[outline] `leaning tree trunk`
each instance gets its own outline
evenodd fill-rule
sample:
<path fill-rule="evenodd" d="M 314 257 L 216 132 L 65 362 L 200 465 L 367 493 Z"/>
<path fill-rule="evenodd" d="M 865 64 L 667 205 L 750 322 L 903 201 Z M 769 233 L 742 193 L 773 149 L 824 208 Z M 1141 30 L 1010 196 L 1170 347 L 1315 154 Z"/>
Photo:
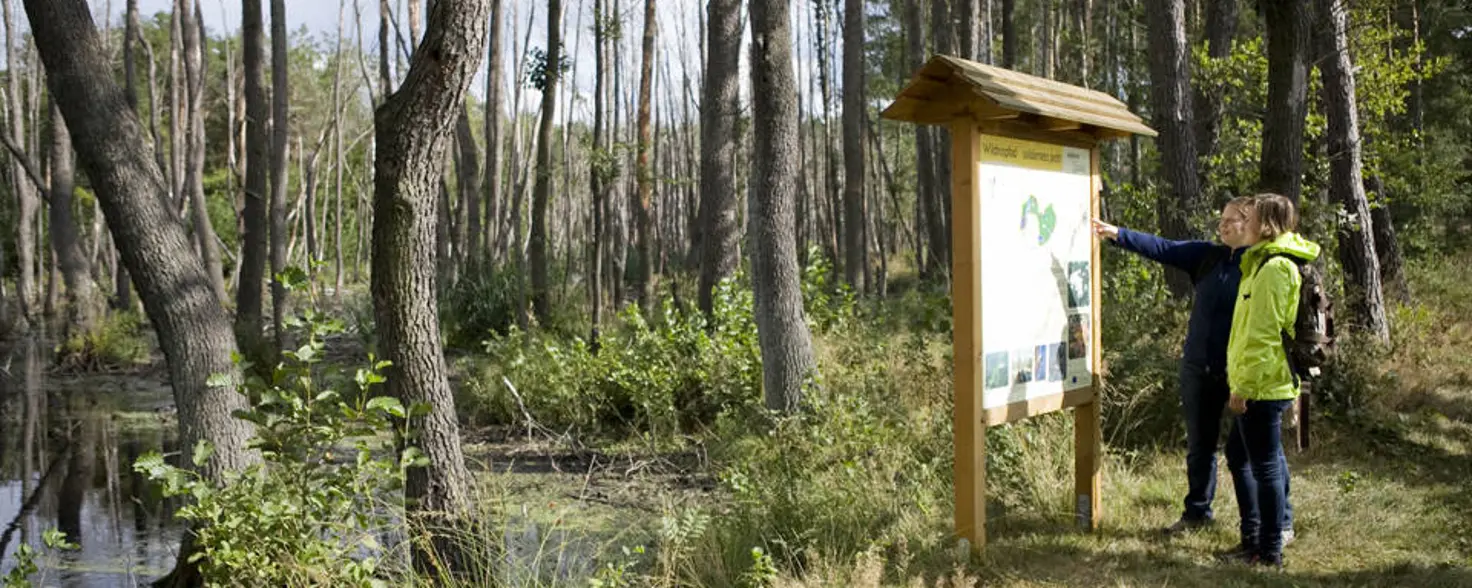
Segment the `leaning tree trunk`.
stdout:
<path fill-rule="evenodd" d="M 1163 177 L 1169 191 L 1157 200 L 1162 234 L 1173 239 L 1184 239 L 1196 236 L 1189 221 L 1201 210 L 1197 155 L 1190 98 L 1190 54 L 1185 28 L 1184 0 L 1151 0 L 1146 8 L 1149 20 L 1149 43 L 1151 86 L 1155 128 L 1160 132 L 1159 149 Z M 1173 294 L 1178 297 L 1188 296 L 1192 289 L 1190 276 L 1180 270 L 1168 270 L 1167 280 Z"/>
<path fill-rule="evenodd" d="M 1327 144 L 1331 167 L 1329 191 L 1332 200 L 1339 203 L 1349 215 L 1338 226 L 1338 256 L 1345 273 L 1344 281 L 1350 324 L 1382 343 L 1389 342 L 1389 331 L 1381 285 L 1379 262 L 1376 254 L 1371 215 L 1363 185 L 1360 138 L 1356 101 L 1356 87 L 1347 34 L 1347 9 L 1341 0 L 1316 0 L 1322 27 L 1320 53 L 1325 56 L 1320 65 L 1323 97 L 1327 122 Z"/>
<path fill-rule="evenodd" d="M 284 284 L 276 277 L 286 270 L 286 219 L 289 95 L 288 56 L 284 0 L 271 0 L 272 113 L 270 163 L 270 176 L 271 190 L 269 210 L 270 225 L 269 240 L 270 275 L 274 344 L 266 357 L 275 357 L 285 346 L 284 320 L 287 304 L 287 294 Z"/>
<path fill-rule="evenodd" d="M 749 228 L 755 317 L 762 359 L 764 397 L 767 408 L 789 412 L 797 409 L 802 400 L 802 388 L 815 367 L 810 335 L 805 322 L 797 258 L 794 217 L 798 168 L 796 89 L 793 68 L 789 10 L 787 0 L 750 0 L 748 7 L 752 33 L 751 60 L 753 147 L 751 158 Z"/>
<path fill-rule="evenodd" d="M 1307 112 L 1308 62 L 1311 4 L 1303 0 L 1263 0 L 1268 58 L 1268 95 L 1262 130 L 1262 147 L 1259 185 L 1262 190 L 1279 193 L 1298 203 L 1301 192 L 1303 141 Z"/>
<path fill-rule="evenodd" d="M 78 229 L 73 215 L 74 167 L 70 136 L 60 111 L 53 100 L 50 110 L 52 128 L 51 153 L 51 180 L 49 204 L 52 243 L 66 288 L 68 312 L 62 335 L 68 337 L 90 333 L 96 326 L 101 310 L 98 306 L 97 290 L 90 271 L 88 259 L 82 251 Z"/>
<path fill-rule="evenodd" d="M 268 246 L 267 201 L 268 197 L 268 118 L 270 114 L 265 95 L 263 64 L 264 54 L 264 36 L 261 0 L 243 0 L 242 28 L 246 117 L 245 197 L 242 213 L 241 255 L 236 307 L 235 334 L 240 348 L 247 357 L 259 365 L 267 365 L 262 330 L 263 323 L 262 302 Z"/>
<path fill-rule="evenodd" d="M 863 291 L 863 277 L 868 261 L 868 251 L 864 228 L 867 224 L 864 195 L 865 164 L 864 134 L 866 107 L 864 87 L 864 24 L 862 0 L 846 0 L 844 13 L 842 134 L 845 175 L 844 188 L 844 275 L 849 286 L 859 293 Z M 976 35 L 974 23 L 959 26 L 963 37 L 970 36 L 962 41 L 962 55 L 968 59 L 974 59 L 974 45 Z M 974 14 L 975 0 L 966 3 Z"/>
<path fill-rule="evenodd" d="M 407 76 L 398 90 L 389 95 L 374 115 L 376 144 L 371 287 L 381 346 L 389 362 L 388 391 L 407 405 L 428 403 L 429 413 L 409 419 L 415 443 L 429 459 L 428 466 L 409 468 L 405 491 L 411 514 L 425 524 L 441 516 L 453 518 L 467 509 L 469 476 L 463 462 L 454 401 L 447 379 L 447 368 L 440 342 L 436 280 L 435 247 L 436 203 L 440 178 L 455 119 L 486 45 L 488 0 L 438 0 L 431 9 L 424 39 L 413 56 Z M 459 553 L 439 537 L 433 544 L 454 568 Z M 416 564 L 422 567 L 434 560 L 416 556 Z"/>
<path fill-rule="evenodd" d="M 735 171 L 737 146 L 736 127 L 739 108 L 739 76 L 738 65 L 741 35 L 740 0 L 713 0 L 707 4 L 708 45 L 701 112 L 701 144 L 700 255 L 701 268 L 697 297 L 699 309 L 709 317 L 713 311 L 713 292 L 717 284 L 734 273 L 738 264 L 737 184 Z"/>
<path fill-rule="evenodd" d="M 230 359 L 235 348 L 227 315 L 211 289 L 205 271 L 182 226 L 160 197 L 167 188 L 140 123 L 117 84 L 85 0 L 25 0 L 25 4 L 38 50 L 48 74 L 49 88 L 72 133 L 79 161 L 98 197 L 112 235 L 139 290 L 150 323 L 154 326 L 168 365 L 178 413 L 180 445 L 187 448 L 208 440 L 216 450 L 201 472 L 208 481 L 221 483 L 225 472 L 239 471 L 257 458 L 245 445 L 254 432 L 249 423 L 232 417 L 233 411 L 246 409 L 245 398 L 234 390 L 240 373 Z M 181 549 L 177 579 L 188 577 L 190 549 Z"/>

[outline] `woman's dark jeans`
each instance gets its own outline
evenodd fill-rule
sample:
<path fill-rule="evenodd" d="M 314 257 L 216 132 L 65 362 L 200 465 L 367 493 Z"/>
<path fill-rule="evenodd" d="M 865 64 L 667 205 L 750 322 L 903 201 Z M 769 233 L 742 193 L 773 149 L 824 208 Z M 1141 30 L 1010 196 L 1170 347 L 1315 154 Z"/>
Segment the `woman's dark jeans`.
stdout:
<path fill-rule="evenodd" d="M 1194 522 L 1204 522 L 1213 519 L 1212 503 L 1215 495 L 1217 474 L 1217 449 L 1221 436 L 1222 415 L 1229 398 L 1229 391 L 1225 372 L 1209 370 L 1201 366 L 1182 361 L 1180 373 L 1180 395 L 1187 437 L 1187 465 L 1188 492 L 1185 498 L 1182 519 Z M 1292 508 L 1287 505 L 1282 528 L 1292 530 Z M 1232 453 L 1229 445 L 1227 454 L 1228 464 L 1237 485 L 1238 469 L 1232 466 Z M 1282 469 L 1286 471 L 1286 458 L 1282 458 Z"/>
<path fill-rule="evenodd" d="M 1226 450 L 1228 466 L 1232 472 L 1241 519 L 1241 534 L 1243 545 L 1255 548 L 1259 556 L 1268 561 L 1281 561 L 1283 533 L 1291 522 L 1287 496 L 1289 473 L 1282 445 L 1282 416 L 1291 404 L 1291 400 L 1247 401 L 1247 411 L 1235 418 Z"/>

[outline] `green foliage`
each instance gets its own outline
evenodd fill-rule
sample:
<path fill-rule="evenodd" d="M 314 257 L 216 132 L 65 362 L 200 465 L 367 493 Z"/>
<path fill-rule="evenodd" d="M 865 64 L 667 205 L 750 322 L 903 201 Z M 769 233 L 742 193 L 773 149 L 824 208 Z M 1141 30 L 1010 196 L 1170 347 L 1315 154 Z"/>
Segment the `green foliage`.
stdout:
<path fill-rule="evenodd" d="M 108 313 L 100 319 L 98 326 L 90 332 L 74 334 L 57 347 L 57 363 L 71 370 L 96 371 L 134 368 L 150 360 L 152 344 L 144 330 L 144 322 L 141 316 L 131 311 L 118 311 Z"/>
<path fill-rule="evenodd" d="M 586 434 L 641 432 L 669 433 L 708 422 L 716 413 L 759 397 L 760 363 L 749 291 L 728 280 L 715 292 L 713 316 L 708 320 L 697 311 L 677 309 L 671 300 L 664 301 L 657 322 L 650 323 L 633 304 L 620 313 L 602 335 L 600 352 L 595 353 L 584 340 L 576 338 L 566 342 L 510 328 L 505 335 L 495 335 L 484 344 L 489 358 L 480 376 L 470 383 L 467 408 L 478 421 L 501 424 L 522 423 L 527 418 L 556 431 L 571 430 Z"/>
<path fill-rule="evenodd" d="M 459 349 L 473 349 L 489 336 L 506 334 L 516 323 L 516 305 L 519 300 L 522 275 L 510 266 L 477 272 L 469 272 L 464 275 L 441 296 L 440 315 L 447 346 Z"/>
<path fill-rule="evenodd" d="M 22 542 L 17 548 L 14 557 L 16 562 L 1 580 L 4 588 L 28 588 L 33 586 L 29 578 L 42 570 L 37 563 L 37 554 L 33 547 L 27 543 Z M 53 528 L 45 531 L 42 537 L 43 543 L 49 553 L 65 550 L 78 550 L 80 546 L 69 541 L 65 533 Z M 46 579 L 44 573 L 40 580 L 40 585 L 46 585 Z"/>
<path fill-rule="evenodd" d="M 249 447 L 260 452 L 263 462 L 225 475 L 226 483 L 217 487 L 192 470 L 174 465 L 156 451 L 139 458 L 133 468 L 161 486 L 164 496 L 189 496 L 192 501 L 175 515 L 193 524 L 198 550 L 193 556 L 207 582 L 229 585 L 297 585 L 305 583 L 350 586 L 381 586 L 376 578 L 388 549 L 380 543 L 379 535 L 391 529 L 399 506 L 391 494 L 402 487 L 405 468 L 423 464 L 425 459 L 413 446 L 402 450 L 409 433 L 398 424 L 428 409 L 421 405 L 406 407 L 393 398 L 373 395 L 388 362 L 369 360 L 368 365 L 350 372 L 322 367 L 326 336 L 341 331 L 342 324 L 310 308 L 288 324 L 306 335 L 302 347 L 284 353 L 285 361 L 274 369 L 269 380 L 250 376 L 239 390 L 250 398 L 251 408 L 233 415 L 258 427 Z M 192 463 L 199 468 L 208 463 L 213 447 L 203 441 L 193 449 Z M 299 289 L 300 272 L 282 275 Z M 349 387 L 344 392 L 333 383 Z"/>
<path fill-rule="evenodd" d="M 529 50 L 526 85 L 541 92 L 545 89 L 548 75 L 547 51 L 538 47 Z M 557 65 L 557 78 L 562 79 L 571 68 L 570 58 L 564 53 L 559 56 L 559 61 Z"/>

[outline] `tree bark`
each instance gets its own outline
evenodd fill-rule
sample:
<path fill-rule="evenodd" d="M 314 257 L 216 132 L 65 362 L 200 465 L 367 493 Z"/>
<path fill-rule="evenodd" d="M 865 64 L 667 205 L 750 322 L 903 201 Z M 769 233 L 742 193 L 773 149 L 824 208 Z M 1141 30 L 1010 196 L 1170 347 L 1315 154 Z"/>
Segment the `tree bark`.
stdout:
<path fill-rule="evenodd" d="M 1330 197 L 1344 207 L 1349 216 L 1338 225 L 1338 256 L 1345 273 L 1344 280 L 1346 304 L 1350 317 L 1349 325 L 1361 329 L 1380 343 L 1389 343 L 1389 330 L 1381 284 L 1381 274 L 1375 245 L 1370 208 L 1364 191 L 1355 79 L 1349 52 L 1347 9 L 1342 0 L 1316 0 L 1322 28 L 1320 52 L 1326 57 L 1320 62 L 1323 97 L 1327 122 L 1327 145 L 1330 158 Z"/>
<path fill-rule="evenodd" d="M 750 69 L 753 104 L 753 142 L 749 226 L 755 316 L 762 359 L 765 404 L 769 409 L 792 412 L 801 404 L 803 387 L 815 368 L 810 336 L 804 318 L 793 219 L 797 172 L 796 144 L 798 119 L 788 1 L 784 0 L 750 0 L 748 7 L 752 33 Z"/>
<path fill-rule="evenodd" d="M 184 229 L 157 195 L 166 192 L 165 180 L 153 160 L 142 126 L 117 85 L 85 0 L 25 0 L 25 5 L 52 93 L 74 138 L 78 159 L 96 191 L 113 237 L 136 284 L 167 361 L 178 412 L 180 444 L 191 449 L 198 441 L 209 440 L 216 451 L 201 471 L 206 479 L 219 484 L 225 472 L 241 470 L 258 457 L 245 446 L 254 429 L 246 422 L 232 417 L 232 412 L 246 408 L 245 398 L 234 390 L 240 374 L 231 361 L 234 346 L 226 313 L 211 290 L 200 258 L 194 254 Z M 180 569 L 188 569 L 189 549 L 181 550 Z M 210 386 L 209 381 L 214 374 L 223 375 L 225 385 Z"/>
<path fill-rule="evenodd" d="M 588 253 L 589 290 L 591 323 L 588 347 L 596 354 L 601 346 L 601 334 L 603 279 L 604 273 L 602 264 L 605 215 L 608 198 L 608 186 L 611 182 L 616 161 L 608 145 L 605 119 L 609 58 L 606 50 L 609 40 L 611 16 L 606 9 L 603 0 L 594 0 L 594 54 L 595 60 L 594 117 L 592 136 L 592 152 L 590 158 L 590 185 L 592 200 L 592 225 L 593 231 Z"/>
<path fill-rule="evenodd" d="M 474 245 L 483 241 L 481 218 L 480 155 L 472 133 L 469 115 L 469 102 L 467 101 L 462 107 L 456 123 L 456 142 L 460 156 L 457 167 L 460 198 L 459 206 L 467 213 L 462 215 L 464 221 L 463 238 L 455 240 L 456 254 L 462 263 L 468 264 L 470 268 L 479 267 L 482 256 L 482 250 Z"/>
<path fill-rule="evenodd" d="M 938 245 L 929 222 L 929 216 L 939 212 L 934 210 L 934 198 L 932 194 L 935 185 L 932 129 L 924 125 L 915 125 L 916 185 L 914 221 L 918 237 L 916 256 L 917 268 L 922 276 L 932 277 L 937 270 L 944 274 L 945 252 L 937 249 Z M 925 63 L 925 41 L 921 0 L 906 0 L 904 22 L 906 32 L 907 57 L 911 71 L 918 71 Z"/>
<path fill-rule="evenodd" d="M 1282 194 L 1298 204 L 1301 190 L 1304 129 L 1306 125 L 1311 4 L 1303 0 L 1263 0 L 1261 4 L 1264 12 L 1268 58 L 1268 91 L 1266 109 L 1262 127 L 1262 147 L 1259 185 L 1262 190 Z"/>
<path fill-rule="evenodd" d="M 536 318 L 544 324 L 550 315 L 550 299 L 548 275 L 550 261 L 547 240 L 547 210 L 551 197 L 552 170 L 551 145 L 553 138 L 553 123 L 556 107 L 557 86 L 560 81 L 562 0 L 549 0 L 547 19 L 548 26 L 546 58 L 541 103 L 542 115 L 537 134 L 536 173 L 532 207 L 529 250 L 528 255 L 531 275 L 532 305 Z"/>
<path fill-rule="evenodd" d="M 454 399 L 448 384 L 446 363 L 440 343 L 434 241 L 439 180 L 456 116 L 486 44 L 488 0 L 438 0 L 431 9 L 423 41 L 411 60 L 409 71 L 399 90 L 389 95 L 375 114 L 376 136 L 372 273 L 371 286 L 380 342 L 389 362 L 387 389 L 407 406 L 426 402 L 429 413 L 410 419 L 409 427 L 417 436 L 413 443 L 429 458 L 429 466 L 409 468 L 405 491 L 412 517 L 457 517 L 467 509 L 469 476 L 461 453 Z M 456 568 L 458 551 L 437 537 L 434 548 Z M 416 556 L 416 565 L 423 567 L 433 560 Z"/>
<path fill-rule="evenodd" d="M 1220 86 L 1201 79 L 1196 81 L 1193 94 L 1195 137 L 1199 144 L 1198 155 L 1203 160 L 1214 155 L 1223 109 Z M 1232 43 L 1235 37 L 1238 18 L 1238 0 L 1214 0 L 1210 5 L 1206 25 L 1208 57 L 1214 61 L 1223 61 L 1230 57 Z M 1201 168 L 1201 185 L 1206 183 L 1207 169 L 1203 164 Z"/>
<path fill-rule="evenodd" d="M 486 146 L 483 187 L 485 204 L 485 241 L 476 245 L 490 261 L 490 248 L 501 242 L 498 231 L 501 201 L 504 196 L 501 189 L 503 167 L 501 159 L 504 140 L 502 130 L 503 104 L 502 57 L 503 0 L 491 0 L 488 66 L 486 81 L 486 96 L 484 116 Z"/>
<path fill-rule="evenodd" d="M 289 102 L 289 72 L 284 0 L 271 0 L 272 88 L 272 122 L 271 127 L 270 172 L 271 177 L 269 251 L 271 274 L 268 278 L 271 285 L 274 344 L 267 357 L 275 357 L 286 346 L 284 322 L 288 302 L 286 288 L 276 277 L 286 269 L 286 218 Z"/>
<path fill-rule="evenodd" d="M 1389 300 L 1402 304 L 1410 304 L 1411 294 L 1404 270 L 1404 257 L 1400 247 L 1390 207 L 1382 201 L 1380 205 L 1371 207 L 1371 224 L 1374 234 L 1375 248 L 1379 261 L 1382 287 Z M 1385 189 L 1382 180 L 1377 176 L 1365 178 L 1367 197 L 1383 198 Z"/>
<path fill-rule="evenodd" d="M 697 298 L 698 307 L 709 317 L 713 311 L 713 292 L 717 284 L 734 273 L 738 264 L 737 183 L 735 172 L 737 145 L 736 129 L 739 105 L 739 76 L 738 65 L 741 36 L 740 0 L 713 0 L 707 4 L 708 44 L 701 111 L 701 193 L 699 218 L 701 223 L 700 252 L 701 268 Z"/>
<path fill-rule="evenodd" d="M 655 264 L 653 243 L 654 237 L 653 214 L 654 170 L 649 151 L 653 148 L 651 133 L 651 104 L 653 76 L 654 47 L 656 34 L 655 0 L 645 0 L 645 16 L 641 50 L 641 61 L 638 96 L 637 127 L 638 132 L 636 174 L 637 187 L 636 196 L 632 202 L 637 235 L 636 248 L 638 261 L 633 278 L 633 291 L 636 302 L 647 315 L 652 309 L 653 268 Z"/>
<path fill-rule="evenodd" d="M 1183 0 L 1150 0 L 1146 7 L 1149 20 L 1149 44 L 1152 109 L 1155 127 L 1158 131 L 1162 178 L 1169 189 L 1157 202 L 1162 235 L 1172 239 L 1186 239 L 1196 237 L 1189 221 L 1201 212 L 1197 155 L 1190 96 L 1190 56 L 1185 27 Z M 1167 269 L 1167 281 L 1175 297 L 1187 297 L 1192 290 L 1190 276 L 1178 269 Z"/>
<path fill-rule="evenodd" d="M 101 310 L 97 305 L 96 287 L 91 274 L 88 260 L 82 250 L 77 226 L 73 215 L 74 167 L 70 135 L 61 113 L 53 100 L 50 109 L 52 132 L 50 148 L 51 180 L 49 203 L 52 242 L 66 288 L 68 313 L 63 329 L 63 337 L 69 337 L 91 333 L 96 326 Z"/>
<path fill-rule="evenodd" d="M 38 197 L 34 188 L 20 176 L 25 173 L 20 163 L 12 158 L 11 183 L 17 200 L 16 234 L 15 238 L 18 268 L 16 297 L 19 301 L 21 321 L 29 322 L 34 318 L 32 305 L 35 301 L 35 265 L 36 251 L 34 219 L 37 215 Z M 19 74 L 18 45 L 22 45 L 15 35 L 13 11 L 11 0 L 3 0 L 3 12 L 5 29 L 6 71 L 11 72 L 7 77 L 6 91 L 9 103 L 10 126 L 8 130 L 16 146 L 26 145 L 25 117 L 21 93 L 22 78 Z"/>
<path fill-rule="evenodd" d="M 864 2 L 860 0 L 845 0 L 843 54 L 843 155 L 845 171 L 844 192 L 844 248 L 845 254 L 844 273 L 847 283 L 857 292 L 863 293 L 863 276 L 868 260 L 867 242 L 864 237 L 867 216 L 864 197 L 865 155 L 864 137 L 866 112 L 864 80 Z M 975 48 L 964 46 L 975 41 L 975 1 L 970 0 L 962 5 L 969 5 L 972 13 L 969 24 L 961 26 L 963 36 L 970 35 L 963 43 L 962 54 L 969 59 L 974 58 Z"/>
<path fill-rule="evenodd" d="M 203 16 L 198 14 L 199 4 L 197 0 L 190 7 L 190 0 L 180 0 L 178 4 L 183 32 L 183 52 L 187 91 L 187 136 L 184 180 L 193 210 L 193 218 L 196 240 L 213 290 L 223 304 L 229 298 L 225 288 L 222 262 L 215 232 L 208 215 L 203 183 L 206 145 L 204 106 L 205 77 L 202 40 Z"/>
<path fill-rule="evenodd" d="M 1002 56 L 1002 67 L 1008 69 L 1015 69 L 1017 56 L 1017 32 L 1015 13 L 1015 0 L 1001 0 L 1001 12 L 1003 41 Z"/>
<path fill-rule="evenodd" d="M 269 242 L 267 215 L 269 193 L 268 126 L 270 111 L 266 100 L 263 65 L 264 53 L 264 27 L 261 0 L 243 0 L 242 30 L 246 113 L 245 201 L 242 212 L 243 220 L 241 237 L 242 250 L 240 276 L 237 292 L 235 334 L 242 354 L 263 366 L 268 361 L 262 330 L 263 324 L 262 301 Z"/>

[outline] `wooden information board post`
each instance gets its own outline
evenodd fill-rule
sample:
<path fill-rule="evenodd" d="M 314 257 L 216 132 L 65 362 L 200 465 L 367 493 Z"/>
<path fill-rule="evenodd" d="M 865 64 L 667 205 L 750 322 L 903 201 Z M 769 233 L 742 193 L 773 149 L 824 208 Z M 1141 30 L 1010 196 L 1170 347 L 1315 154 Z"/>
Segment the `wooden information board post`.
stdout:
<path fill-rule="evenodd" d="M 1137 135 L 1157 134 L 1116 99 L 1096 91 L 948 56 L 932 57 L 882 115 L 888 119 L 948 128 L 951 148 L 952 267 L 954 384 L 954 480 L 956 533 L 978 553 L 984 550 L 986 517 L 986 428 L 1072 407 L 1075 415 L 1075 516 L 1078 527 L 1092 532 L 1099 525 L 1102 446 L 1098 392 L 1101 388 L 1099 245 L 1088 220 L 1099 215 L 1099 142 Z"/>

